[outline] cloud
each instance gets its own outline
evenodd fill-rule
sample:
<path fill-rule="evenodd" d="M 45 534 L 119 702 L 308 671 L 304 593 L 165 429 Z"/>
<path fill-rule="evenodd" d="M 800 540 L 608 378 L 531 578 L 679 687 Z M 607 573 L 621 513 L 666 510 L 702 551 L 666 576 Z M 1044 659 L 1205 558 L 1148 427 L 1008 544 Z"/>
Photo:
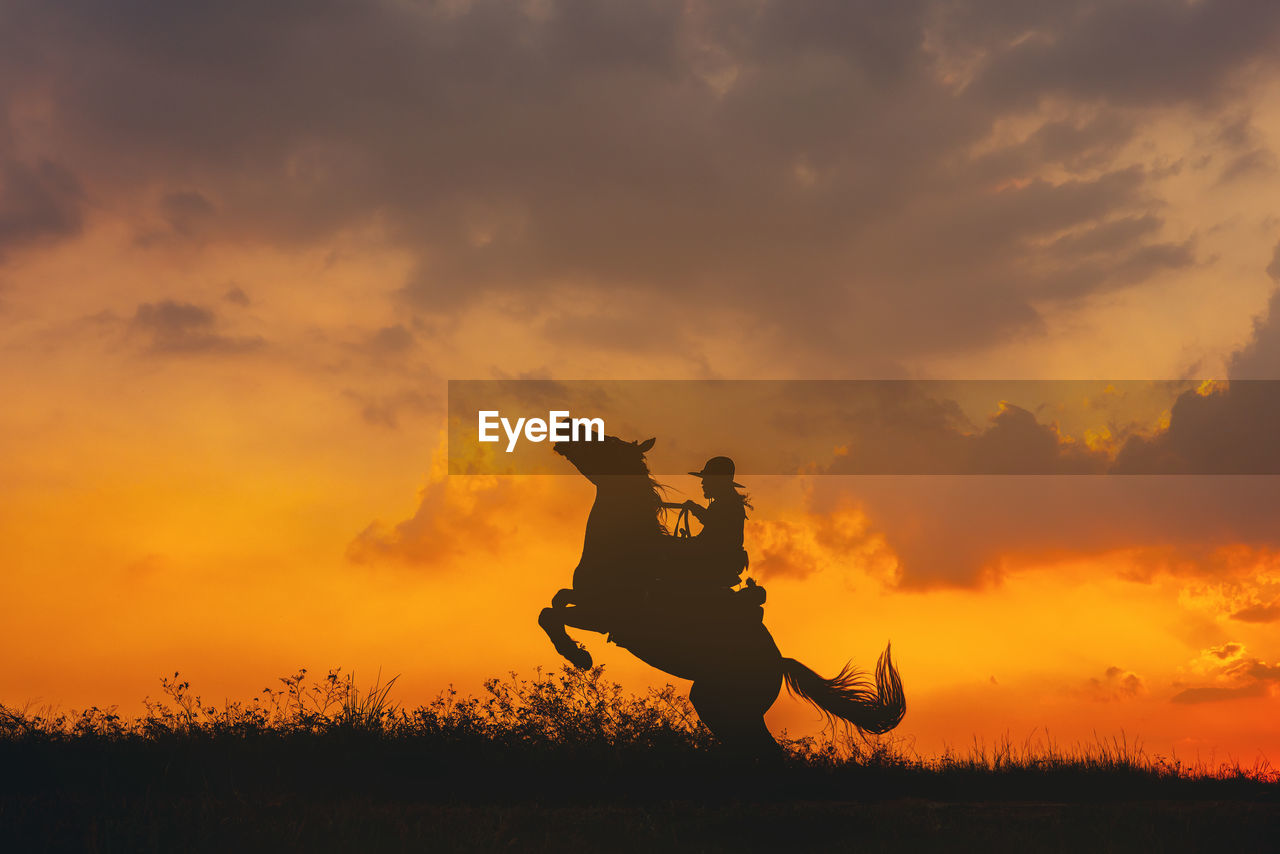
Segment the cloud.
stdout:
<path fill-rule="evenodd" d="M 1108 667 L 1102 676 L 1090 678 L 1086 684 L 1085 695 L 1096 701 L 1105 702 L 1112 702 L 1128 700 L 1146 693 L 1147 691 L 1144 681 L 1138 674 L 1113 665 Z"/>
<path fill-rule="evenodd" d="M 215 209 L 212 203 L 201 193 L 194 191 L 177 191 L 166 194 L 161 200 L 160 206 L 166 221 L 176 233 L 186 236 L 192 236 L 201 223 L 214 214 Z"/>
<path fill-rule="evenodd" d="M 394 567 L 431 572 L 447 570 L 470 558 L 504 552 L 512 542 L 523 542 L 526 548 L 537 538 L 568 533 L 563 524 L 570 515 L 564 490 L 556 490 L 555 478 L 463 475 L 449 475 L 446 449 L 442 447 L 435 453 L 427 480 L 419 495 L 419 504 L 412 516 L 392 525 L 375 520 L 351 540 L 345 556 L 353 564 L 369 567 Z"/>
<path fill-rule="evenodd" d="M 1260 623 L 1268 623 L 1280 620 L 1280 601 L 1264 604 L 1255 604 L 1239 610 L 1232 614 L 1232 618 L 1243 622 Z"/>
<path fill-rule="evenodd" d="M 1232 382 L 1187 389 L 1176 397 L 1163 428 L 1111 425 L 1114 440 L 1093 448 L 1064 440 L 1056 425 L 1043 423 L 1029 410 L 1004 404 L 983 429 L 975 430 L 946 401 L 880 402 L 893 441 L 877 443 L 857 434 L 846 457 L 837 457 L 830 471 L 867 472 L 887 462 L 886 473 L 915 459 L 921 471 L 1054 473 L 1101 471 L 1128 477 L 1066 478 L 1045 476 L 1029 478 L 962 477 L 932 480 L 864 478 L 852 483 L 820 483 L 812 510 L 819 515 L 855 494 L 869 526 L 901 560 L 899 583 L 908 588 L 979 584 L 1020 566 L 1109 555 L 1143 573 L 1170 571 L 1213 578 L 1237 576 L 1236 562 L 1223 557 L 1239 546 L 1261 563 L 1280 543 L 1268 512 L 1280 499 L 1280 448 L 1273 425 L 1280 422 L 1280 382 L 1249 381 L 1241 376 L 1280 376 L 1280 336 L 1273 324 L 1279 310 L 1256 322 L 1253 340 L 1231 359 Z M 1274 619 L 1273 596 L 1259 589 L 1238 594 L 1220 615 L 1257 623 Z M 1268 273 L 1280 279 L 1280 244 Z M 1141 232 L 1140 223 L 1124 226 Z"/>
<path fill-rule="evenodd" d="M 43 240 L 69 237 L 78 234 L 83 226 L 84 193 L 79 181 L 68 169 L 46 158 L 30 164 L 8 156 L 0 146 L 0 259 L 7 249 Z"/>
<path fill-rule="evenodd" d="M 1092 169 L 1105 168 L 1139 130 L 1135 120 L 1116 110 L 1099 110 L 1091 115 L 1075 119 L 1049 119 L 1021 141 L 1012 143 L 976 159 L 974 167 L 997 181 L 1010 175 L 1024 174 L 1046 164 L 1059 165 L 1074 173 L 1081 173 Z"/>
<path fill-rule="evenodd" d="M 216 208 L 203 193 L 192 190 L 168 192 L 159 199 L 158 209 L 165 226 L 159 227 L 149 225 L 140 230 L 134 241 L 135 246 L 147 249 L 183 242 L 197 241 L 215 220 Z"/>
<path fill-rule="evenodd" d="M 829 474 L 945 474 L 949 475 L 1052 474 L 1096 474 L 1105 471 L 1110 460 L 1107 452 L 1090 448 L 1062 434 L 1056 424 L 1042 424 L 1032 412 L 1003 400 L 981 429 L 972 429 L 953 401 L 941 399 L 934 400 L 910 387 L 899 387 L 877 399 L 885 406 L 876 412 L 848 418 L 844 447 L 825 470 Z"/>
<path fill-rule="evenodd" d="M 232 286 L 224 294 L 223 299 L 232 304 L 241 307 L 248 307 L 251 302 L 246 292 L 239 286 Z"/>
<path fill-rule="evenodd" d="M 866 516 L 854 507 L 848 506 L 837 511 L 807 518 L 794 519 L 774 518 L 764 521 L 748 520 L 746 538 L 750 551 L 749 575 L 764 581 L 778 577 L 804 578 L 815 572 L 835 570 L 846 574 L 868 577 L 878 583 L 893 585 L 898 569 L 896 558 L 885 546 L 884 542 L 869 531 Z"/>
<path fill-rule="evenodd" d="M 1063 3 L 1056 12 L 1043 13 L 1043 4 L 1029 4 L 1032 10 L 1011 16 L 1009 26 L 1019 18 L 1026 36 L 1008 49 L 994 52 L 972 86 L 993 99 L 1019 100 L 1052 94 L 1099 99 L 1115 104 L 1143 104 L 1194 101 L 1208 106 L 1221 97 L 1256 60 L 1270 62 L 1280 28 L 1280 10 L 1264 0 L 1209 0 L 1193 3 L 1170 3 L 1159 0 L 1125 0 L 1103 4 Z M 1060 25 L 1040 28 L 1032 17 L 1058 18 Z"/>
<path fill-rule="evenodd" d="M 1280 551 L 1269 547 L 1223 546 L 1210 555 L 1185 555 L 1181 564 L 1193 564 L 1195 578 L 1184 578 L 1178 600 L 1183 608 L 1202 613 L 1215 624 L 1222 624 L 1228 619 L 1248 623 L 1266 623 L 1280 618 L 1280 611 L 1274 606 L 1280 597 Z M 1178 561 L 1169 561 L 1168 565 L 1179 571 Z"/>
<path fill-rule="evenodd" d="M 402 354 L 412 349 L 416 343 L 416 339 L 412 332 L 400 324 L 380 328 L 369 337 L 364 348 L 370 353 L 380 356 L 394 356 Z"/>
<path fill-rule="evenodd" d="M 374 395 L 352 389 L 347 389 L 342 393 L 359 405 L 362 419 L 368 424 L 395 430 L 399 428 L 401 419 L 406 414 L 420 414 L 431 410 L 431 399 L 420 391 L 409 389 L 386 395 Z"/>
<path fill-rule="evenodd" d="M 265 343 L 260 337 L 237 337 L 220 334 L 217 330 L 217 317 L 211 310 L 191 303 L 164 300 L 159 302 L 140 304 L 128 325 L 129 333 L 146 341 L 147 352 L 156 355 L 236 354 L 258 349 Z"/>
<path fill-rule="evenodd" d="M 1149 436 L 1132 435 L 1119 451 L 1111 470 L 1118 474 L 1280 474 L 1280 442 L 1276 441 L 1275 426 L 1280 415 L 1280 382 L 1236 380 L 1223 386 L 1190 390 L 1180 394 L 1173 406 L 1167 428 Z"/>
<path fill-rule="evenodd" d="M 1054 305 L 1145 282 L 1198 262 L 1194 244 L 1159 217 L 1165 203 L 1163 155 L 1130 144 L 1151 136 L 1154 104 L 1166 112 L 1247 114 L 1253 95 L 1239 84 L 1243 71 L 1272 61 L 1277 17 L 1272 4 L 1243 2 L 1001 3 L 974 15 L 966 3 L 923 0 L 842 4 L 801 1 L 690 3 L 663 0 L 604 5 L 578 0 L 531 4 L 478 0 L 464 4 L 326 3 L 220 6 L 134 2 L 108 11 L 92 3 L 13 2 L 0 50 L 5 91 L 13 97 L 46 91 L 52 106 L 44 126 L 16 126 L 15 136 L 36 137 L 102 197 L 150 196 L 156 186 L 173 187 L 159 207 L 171 230 L 196 241 L 317 245 L 372 223 L 414 262 L 400 292 L 404 313 L 449 315 L 494 302 L 533 306 L 536 330 L 598 348 L 651 349 L 655 328 L 677 342 L 699 340 L 710 318 L 765 348 L 786 345 L 800 371 L 979 346 L 1010 334 L 1037 331 Z M 623 295 L 584 316 L 575 288 Z"/>
<path fill-rule="evenodd" d="M 1270 150 L 1265 148 L 1259 148 L 1239 155 L 1232 160 L 1223 170 L 1219 178 L 1221 184 L 1248 178 L 1255 178 L 1273 173 L 1280 167 L 1280 162 Z"/>
<path fill-rule="evenodd" d="M 1265 314 L 1254 320 L 1251 340 L 1242 349 L 1233 354 L 1229 362 L 1229 376 L 1234 379 L 1280 379 L 1280 287 L 1272 292 Z M 1276 243 L 1266 272 L 1275 282 L 1280 283 L 1280 242 Z"/>
<path fill-rule="evenodd" d="M 1267 696 L 1270 692 L 1267 682 L 1257 681 L 1234 687 L 1225 687 L 1211 686 L 1188 688 L 1181 691 L 1172 697 L 1171 702 L 1182 704 L 1197 704 Z"/>
<path fill-rule="evenodd" d="M 1211 683 L 1185 687 L 1171 698 L 1171 702 L 1182 704 L 1197 704 L 1267 696 L 1272 694 L 1273 686 L 1280 682 L 1280 664 L 1269 664 L 1249 654 L 1242 643 L 1230 642 L 1202 651 L 1200 656 L 1191 662 L 1190 669 L 1211 679 Z M 1175 683 L 1175 687 L 1182 687 L 1181 683 Z"/>
<path fill-rule="evenodd" d="M 1219 647 L 1210 648 L 1205 650 L 1203 654 L 1209 657 L 1224 660 L 1232 659 L 1236 658 L 1242 654 L 1244 649 L 1243 645 L 1238 643 L 1226 643 Z"/>
<path fill-rule="evenodd" d="M 1136 581 L 1164 573 L 1220 577 L 1237 572 L 1235 562 L 1221 560 L 1219 548 L 1234 545 L 1263 550 L 1280 546 L 1272 510 L 1280 501 L 1280 478 L 1212 476 L 1096 477 L 1061 476 L 954 476 L 925 478 L 898 477 L 816 478 L 813 513 L 822 514 L 834 503 L 854 500 L 867 516 L 869 532 L 882 539 L 900 561 L 900 585 L 906 589 L 977 586 L 999 581 L 1005 573 L 1087 559 L 1130 572 Z"/>

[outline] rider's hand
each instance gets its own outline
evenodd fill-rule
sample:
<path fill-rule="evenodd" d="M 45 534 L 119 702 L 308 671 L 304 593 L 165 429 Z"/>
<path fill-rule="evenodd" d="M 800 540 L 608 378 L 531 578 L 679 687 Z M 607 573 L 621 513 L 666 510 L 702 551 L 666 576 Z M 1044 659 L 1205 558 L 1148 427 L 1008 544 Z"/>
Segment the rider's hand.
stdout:
<path fill-rule="evenodd" d="M 701 505 L 690 498 L 683 503 L 683 508 L 692 511 L 697 511 L 702 509 Z"/>

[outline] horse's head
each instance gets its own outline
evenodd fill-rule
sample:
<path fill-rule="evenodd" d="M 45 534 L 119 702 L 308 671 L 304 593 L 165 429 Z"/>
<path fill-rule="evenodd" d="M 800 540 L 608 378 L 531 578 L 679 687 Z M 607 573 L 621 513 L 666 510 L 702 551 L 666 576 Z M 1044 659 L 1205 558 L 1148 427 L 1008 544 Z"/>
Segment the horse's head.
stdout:
<path fill-rule="evenodd" d="M 567 459 L 586 477 L 594 483 L 599 483 L 598 478 L 605 476 L 628 475 L 648 476 L 648 469 L 643 456 L 654 446 L 655 439 L 651 438 L 642 442 L 628 442 L 613 436 L 605 436 L 603 440 L 580 440 L 556 442 L 553 446 L 554 451 Z"/>

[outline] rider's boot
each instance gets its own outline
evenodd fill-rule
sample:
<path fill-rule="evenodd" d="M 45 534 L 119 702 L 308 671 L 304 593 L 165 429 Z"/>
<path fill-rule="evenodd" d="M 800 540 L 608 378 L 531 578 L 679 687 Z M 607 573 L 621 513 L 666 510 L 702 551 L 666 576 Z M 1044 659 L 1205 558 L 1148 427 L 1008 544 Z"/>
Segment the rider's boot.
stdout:
<path fill-rule="evenodd" d="M 567 635 L 563 621 L 557 617 L 555 609 L 551 608 L 544 608 L 539 616 L 538 622 L 550 639 L 558 652 L 566 659 L 577 668 L 585 670 L 591 668 L 593 663 L 590 653 L 582 646 L 574 641 Z"/>

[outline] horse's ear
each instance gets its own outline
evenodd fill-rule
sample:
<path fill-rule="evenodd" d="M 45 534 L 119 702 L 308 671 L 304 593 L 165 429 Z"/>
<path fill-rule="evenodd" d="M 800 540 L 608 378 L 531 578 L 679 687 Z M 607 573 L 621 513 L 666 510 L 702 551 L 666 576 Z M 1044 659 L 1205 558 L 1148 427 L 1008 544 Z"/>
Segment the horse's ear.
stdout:
<path fill-rule="evenodd" d="M 646 440 L 638 445 L 639 450 L 643 453 L 647 453 L 655 445 L 656 437 L 654 438 L 650 438 Z"/>

